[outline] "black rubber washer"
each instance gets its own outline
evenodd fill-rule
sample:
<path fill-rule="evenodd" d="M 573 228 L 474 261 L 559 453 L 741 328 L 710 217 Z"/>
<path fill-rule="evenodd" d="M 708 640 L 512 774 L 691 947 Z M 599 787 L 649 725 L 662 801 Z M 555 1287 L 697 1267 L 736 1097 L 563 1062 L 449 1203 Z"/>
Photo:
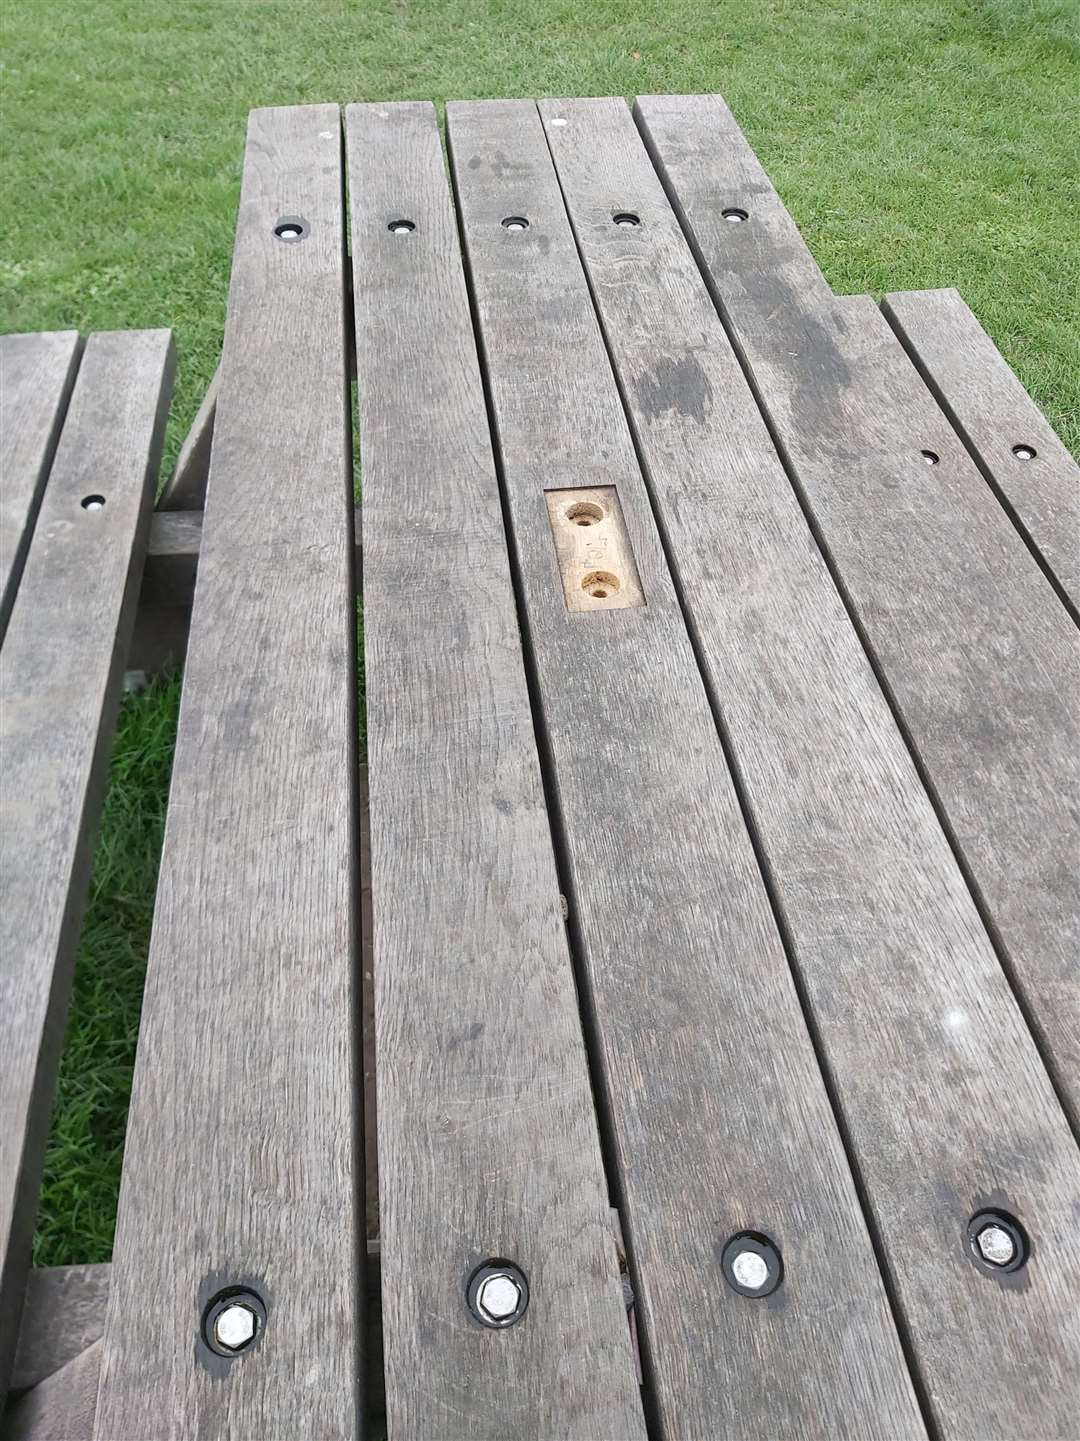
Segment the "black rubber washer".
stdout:
<path fill-rule="evenodd" d="M 274 226 L 274 235 L 285 244 L 298 243 L 306 238 L 310 231 L 309 223 L 302 217 L 296 216 L 282 216 Z M 298 233 L 283 233 L 294 231 Z"/>
<path fill-rule="evenodd" d="M 239 1358 L 249 1352 L 259 1339 L 266 1325 L 267 1315 L 265 1304 L 257 1294 L 244 1286 L 232 1286 L 219 1291 L 212 1299 L 204 1312 L 202 1330 L 203 1339 L 208 1348 L 217 1355 L 230 1360 Z M 225 1348 L 215 1338 L 214 1329 L 217 1318 L 231 1305 L 238 1302 L 253 1312 L 256 1319 L 255 1334 L 250 1342 L 238 1349 Z"/>
<path fill-rule="evenodd" d="M 721 1266 L 726 1280 L 735 1292 L 750 1299 L 761 1299 L 775 1292 L 783 1280 L 784 1269 L 781 1255 L 777 1246 L 763 1233 L 744 1231 L 733 1235 L 725 1244 L 721 1256 Z M 765 1262 L 768 1273 L 765 1283 L 758 1289 L 746 1287 L 737 1280 L 733 1268 L 734 1259 L 745 1251 L 757 1255 Z"/>
<path fill-rule="evenodd" d="M 1017 1271 L 1027 1263 L 1030 1255 L 1030 1244 L 1028 1236 L 1021 1224 L 1008 1213 L 994 1210 L 986 1210 L 976 1213 L 967 1225 L 967 1240 L 970 1253 L 977 1267 L 986 1274 L 999 1276 Z M 992 1225 L 997 1226 L 1010 1235 L 1014 1244 L 1014 1258 L 1005 1264 L 998 1264 L 987 1260 L 978 1248 L 977 1238 L 981 1231 Z"/>
<path fill-rule="evenodd" d="M 476 1268 L 469 1279 L 466 1294 L 468 1306 L 473 1317 L 487 1329 L 504 1329 L 520 1321 L 527 1309 L 529 1302 L 529 1289 L 527 1279 L 521 1269 L 511 1261 L 492 1259 Z M 494 1275 L 509 1275 L 519 1288 L 521 1299 L 518 1309 L 507 1319 L 499 1321 L 490 1319 L 481 1312 L 477 1300 L 479 1290 L 484 1281 Z"/>

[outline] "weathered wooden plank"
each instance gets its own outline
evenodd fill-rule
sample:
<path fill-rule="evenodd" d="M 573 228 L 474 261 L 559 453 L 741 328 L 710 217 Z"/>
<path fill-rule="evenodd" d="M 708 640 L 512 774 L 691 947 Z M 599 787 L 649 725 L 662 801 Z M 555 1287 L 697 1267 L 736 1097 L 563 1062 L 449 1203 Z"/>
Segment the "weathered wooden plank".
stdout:
<path fill-rule="evenodd" d="M 705 673 L 725 725 L 817 1028 L 940 1438 L 1062 1435 L 1080 1408 L 1080 1330 L 1073 1298 L 1080 1293 L 1080 1245 L 1072 1210 L 1080 1189 L 1080 1157 L 1057 1099 L 924 788 L 793 492 L 718 316 L 624 101 L 545 101 L 540 106 L 556 168 L 702 658 Z M 992 1196 L 1027 1225 L 1036 1251 L 1022 1292 L 994 1284 L 970 1262 L 967 1230 L 978 1196 Z M 617 226 L 611 217 L 630 210 L 640 224 Z"/>
<path fill-rule="evenodd" d="M 351 1438 L 357 1434 L 361 1184 L 354 1165 L 358 1105 L 354 1033 L 356 938 L 355 643 L 343 275 L 344 247 L 340 119 L 336 106 L 252 111 L 242 187 L 210 481 L 125 1156 L 95 1433 L 99 1441 L 120 1437 Z M 251 1346 L 228 1357 L 213 1354 L 204 1341 L 211 1300 L 231 1285 L 247 1288 L 267 1312 Z"/>
<path fill-rule="evenodd" d="M 0 574 L 0 643 L 4 637 L 44 488 L 64 418 L 79 359 L 79 337 L 76 331 L 0 336 Z"/>
<path fill-rule="evenodd" d="M 0 1164 L 0 1393 L 9 1379 L 27 1271 L 42 1161 L 92 855 L 92 841 L 105 781 L 125 650 L 133 621 L 149 522 L 150 486 L 159 455 L 172 376 L 172 343 L 166 330 L 94 335 L 89 341 L 27 557 L 0 661 L 0 803 L 4 805 L 0 841 Z"/>
<path fill-rule="evenodd" d="M 620 1210 L 633 1273 L 637 1317 L 663 1435 L 777 1438 L 815 1433 L 891 1437 L 921 1434 L 923 1428 L 837 1130 L 662 550 L 535 106 L 521 101 L 448 106 L 448 134 L 536 679 L 564 840 L 571 915 L 595 1038 L 595 1061 L 609 1112 Z M 616 486 L 646 605 L 600 612 L 572 612 L 566 605 L 545 498 L 550 491 Z M 786 1279 L 770 1301 L 739 1294 L 726 1281 L 721 1258 L 730 1236 L 762 1232 L 780 1245 Z"/>
<path fill-rule="evenodd" d="M 64 1366 L 18 1398 L 3 1415 L 4 1441 L 90 1441 L 101 1362 L 102 1342 L 98 1340 L 70 1360 Z"/>
<path fill-rule="evenodd" d="M 173 471 L 163 488 L 157 503 L 158 510 L 163 512 L 198 511 L 204 509 L 218 396 L 220 387 L 221 367 L 219 363 L 181 448 Z"/>
<path fill-rule="evenodd" d="M 366 657 L 384 1336 L 389 1434 L 403 1438 L 645 1437 L 609 1213 L 609 1208 L 520 644 L 497 484 L 454 218 L 432 105 L 352 105 L 347 112 L 364 504 Z M 528 1278 L 528 1310 L 520 1323 L 500 1332 L 480 1325 L 466 1307 L 466 1285 L 476 1266 L 490 1257 L 513 1262 Z"/>
<path fill-rule="evenodd" d="M 974 460 L 1039 559 L 1075 618 L 1080 620 L 1080 469 L 955 288 L 930 291 L 894 293 L 886 297 L 881 307 L 915 365 L 963 440 Z"/>
<path fill-rule="evenodd" d="M 104 789 L 123 662 L 133 619 L 172 374 L 172 348 L 168 331 L 96 334 L 88 341 L 0 655 L 0 951 L 0 1327 L 0 1395 L 9 1381 L 28 1266 L 43 1155 L 90 867 L 95 826 Z"/>
<path fill-rule="evenodd" d="M 768 320 L 728 299 L 713 282 L 713 294 L 723 310 L 830 565 L 918 757 L 1075 1128 L 1080 1120 L 1080 870 L 1072 861 L 1080 851 L 1080 716 L 1074 703 L 1080 684 L 1080 634 L 870 297 L 852 297 L 812 307 L 786 307 Z M 637 114 L 673 204 L 709 278 L 722 221 L 713 204 L 707 170 L 683 163 L 677 114 L 642 99 Z"/>
<path fill-rule="evenodd" d="M 103 1335 L 110 1269 L 108 1263 L 31 1269 L 27 1280 L 16 1354 L 11 1380 L 11 1391 L 16 1392 L 30 1389 L 61 1368 Z"/>

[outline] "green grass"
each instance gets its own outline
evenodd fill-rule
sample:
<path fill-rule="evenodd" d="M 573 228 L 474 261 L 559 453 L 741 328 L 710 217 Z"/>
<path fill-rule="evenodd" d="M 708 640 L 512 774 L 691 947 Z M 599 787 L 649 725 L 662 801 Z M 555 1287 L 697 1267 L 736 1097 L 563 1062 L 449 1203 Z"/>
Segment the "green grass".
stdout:
<path fill-rule="evenodd" d="M 220 343 L 247 111 L 251 106 L 329 100 L 719 91 L 725 94 L 832 283 L 840 293 L 957 285 L 1067 443 L 1080 453 L 1079 255 L 1073 233 L 1080 200 L 1074 145 L 1080 82 L 1080 24 L 1076 0 L 711 0 L 502 0 L 291 0 L 288 4 L 202 0 L 55 0 L 51 4 L 9 2 L 3 14 L 4 195 L 0 219 L 0 327 L 7 329 L 172 325 L 181 363 L 166 458 L 172 458 L 215 364 Z M 128 701 L 121 738 L 154 737 L 154 752 L 115 779 L 82 959 L 41 1221 L 39 1260 L 92 1259 L 109 1253 L 115 1178 L 147 923 L 174 689 Z"/>

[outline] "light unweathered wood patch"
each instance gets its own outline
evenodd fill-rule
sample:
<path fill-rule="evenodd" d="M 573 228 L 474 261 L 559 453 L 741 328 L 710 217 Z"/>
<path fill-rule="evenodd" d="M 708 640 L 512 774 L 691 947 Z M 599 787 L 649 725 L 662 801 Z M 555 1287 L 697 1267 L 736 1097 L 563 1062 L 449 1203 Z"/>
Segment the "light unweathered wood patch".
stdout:
<path fill-rule="evenodd" d="M 585 612 L 640 607 L 646 603 L 615 485 L 595 488 L 560 489 L 546 492 L 545 499 L 555 545 L 567 607 L 570 611 Z"/>

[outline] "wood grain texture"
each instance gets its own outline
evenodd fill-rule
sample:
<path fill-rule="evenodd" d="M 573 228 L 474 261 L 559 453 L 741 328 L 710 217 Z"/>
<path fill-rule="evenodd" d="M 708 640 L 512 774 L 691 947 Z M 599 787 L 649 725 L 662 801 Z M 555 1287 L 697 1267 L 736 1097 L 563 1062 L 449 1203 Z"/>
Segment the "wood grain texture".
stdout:
<path fill-rule="evenodd" d="M 250 115 L 211 471 L 126 1147 L 95 1434 L 99 1441 L 121 1438 L 354 1438 L 359 1428 L 360 1215 L 358 1062 L 355 1038 L 357 937 L 355 643 L 343 268 L 344 242 L 340 116 L 334 105 L 252 111 Z M 214 1357 L 201 1342 L 203 1309 L 219 1287 L 250 1284 L 267 1304 L 268 1320 L 252 1349 L 231 1360 Z M 280 241 L 273 230 L 284 216 L 303 217 L 310 230 L 301 242 Z M 153 1297 L 153 1326 L 146 1325 L 146 1297 Z"/>
<path fill-rule="evenodd" d="M 65 1365 L 103 1336 L 110 1272 L 109 1263 L 33 1268 L 27 1279 L 16 1357 L 11 1379 L 12 1393 L 30 1389 Z"/>
<path fill-rule="evenodd" d="M 44 1150 L 92 856 L 94 832 L 104 790 L 125 652 L 134 617 L 152 496 L 172 378 L 172 341 L 167 331 L 100 333 L 89 339 L 31 542 L 0 660 L 0 1145 L 0 1395 L 10 1376 L 27 1273 Z M 105 497 L 105 507 L 90 512 L 80 502 L 91 493 Z"/>
<path fill-rule="evenodd" d="M 162 490 L 156 508 L 163 512 L 196 511 L 204 508 L 221 374 L 221 367 L 219 363 L 181 448 L 173 471 Z"/>
<path fill-rule="evenodd" d="M 1080 634 L 870 297 L 855 297 L 778 312 L 769 320 L 731 300 L 712 279 L 713 298 L 720 302 L 833 570 L 910 739 L 994 934 L 1075 1130 L 1080 1122 L 1080 866 L 1080 710 Z M 642 99 L 637 113 L 665 186 L 709 280 L 720 226 L 706 170 L 682 164 L 668 140 L 677 118 Z M 938 465 L 926 465 L 923 448 L 939 455 Z"/>
<path fill-rule="evenodd" d="M 652 96 L 639 100 L 655 123 L 665 123 L 665 137 L 684 169 L 707 176 L 710 202 L 720 220 L 713 239 L 716 284 L 740 304 L 766 317 L 785 306 L 832 298 L 832 291 L 792 218 L 721 95 Z M 748 219 L 741 223 L 725 217 L 724 212 L 742 211 Z"/>
<path fill-rule="evenodd" d="M 77 331 L 0 335 L 0 643 L 5 632 L 78 365 L 80 347 Z"/>
<path fill-rule="evenodd" d="M 1075 1356 L 1080 1353 L 1080 1242 L 1072 1210 L 1080 1191 L 1080 1157 L 1048 1077 L 899 731 L 802 513 L 697 267 L 623 100 L 542 102 L 549 143 L 687 607 L 787 923 L 796 965 L 801 973 L 940 1438 L 1064 1437 L 1080 1407 Z M 1036 1260 L 1022 1292 L 991 1281 L 970 1262 L 966 1224 L 990 1195 L 1023 1221 L 1034 1238 Z M 610 217 L 621 208 L 640 214 L 641 226 L 621 229 Z"/>
<path fill-rule="evenodd" d="M 596 1042 L 594 1062 L 609 1110 L 622 1220 L 633 1273 L 637 1320 L 663 1435 L 675 1437 L 917 1436 L 923 1429 L 856 1194 L 662 550 L 535 106 L 530 101 L 448 105 L 448 135 L 537 681 L 565 841 L 570 903 Z M 568 612 L 544 501 L 547 489 L 616 485 L 648 605 L 599 615 Z M 718 1258 L 727 1238 L 747 1228 L 777 1240 L 788 1276 L 772 1300 L 748 1300 L 727 1286 Z M 500 222 L 508 214 L 529 218 L 529 230 L 510 232 Z"/>
<path fill-rule="evenodd" d="M 14 1401 L 2 1417 L 4 1441 L 90 1441 L 101 1362 L 102 1344 L 99 1340 L 77 1355 L 62 1368 Z"/>
<path fill-rule="evenodd" d="M 644 1426 L 608 1213 L 609 1209 L 517 625 L 501 509 L 456 230 L 433 106 L 422 104 L 350 106 L 347 113 L 364 505 L 365 607 L 383 1311 L 388 1427 L 393 1438 L 644 1438 Z M 492 1256 L 514 1261 L 530 1279 L 529 1311 L 514 1328 L 496 1333 L 475 1323 L 465 1305 L 466 1282 L 476 1265 Z M 414 222 L 412 233 L 390 233 L 396 218 Z"/>
<path fill-rule="evenodd" d="M 969 452 L 1044 565 L 1076 620 L 1080 615 L 1080 469 L 955 288 L 889 294 L 881 307 L 930 389 L 961 436 Z M 1031 460 L 1018 457 L 1013 451 L 1018 445 L 1035 451 Z"/>

